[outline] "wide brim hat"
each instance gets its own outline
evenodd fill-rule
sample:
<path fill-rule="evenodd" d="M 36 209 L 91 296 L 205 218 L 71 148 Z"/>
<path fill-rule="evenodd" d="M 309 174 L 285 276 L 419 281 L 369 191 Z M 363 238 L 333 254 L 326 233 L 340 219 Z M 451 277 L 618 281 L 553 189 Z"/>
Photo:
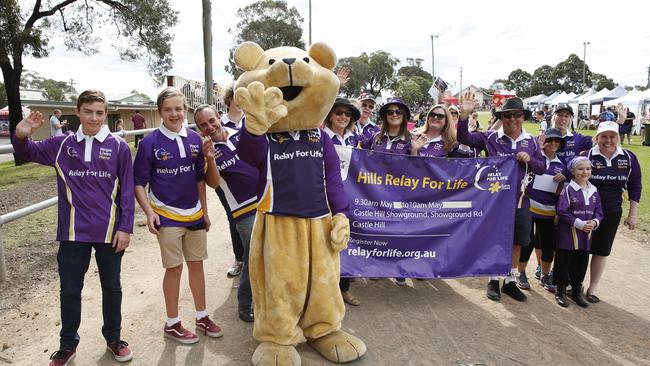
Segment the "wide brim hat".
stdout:
<path fill-rule="evenodd" d="M 361 114 L 358 108 L 353 104 L 346 98 L 336 98 L 336 99 L 328 115 L 329 116 L 333 113 L 336 108 L 340 106 L 345 107 L 350 109 L 352 113 L 352 121 L 357 121 L 360 117 Z"/>
<path fill-rule="evenodd" d="M 559 141 L 560 143 L 560 150 L 564 149 L 566 142 L 564 138 L 563 138 L 560 130 L 556 128 L 547 128 L 544 132 L 545 140 L 555 139 Z"/>
<path fill-rule="evenodd" d="M 569 113 L 573 116 L 574 114 L 572 107 L 567 104 L 559 104 L 555 110 L 554 113 L 556 114 L 562 111 L 565 111 Z"/>
<path fill-rule="evenodd" d="M 508 99 L 502 106 L 501 110 L 495 112 L 495 116 L 499 119 L 501 119 L 504 112 L 513 111 L 520 111 L 524 112 L 525 119 L 527 120 L 531 118 L 532 112 L 524 107 L 523 102 L 520 98 L 516 97 Z"/>
<path fill-rule="evenodd" d="M 615 122 L 611 121 L 604 121 L 599 123 L 597 131 L 595 136 L 597 136 L 602 133 L 605 132 L 615 132 L 618 136 L 619 132 L 619 124 Z"/>
<path fill-rule="evenodd" d="M 379 113 L 379 117 L 383 120 L 387 112 L 389 106 L 392 104 L 398 105 L 406 111 L 405 120 L 405 121 L 409 122 L 411 114 L 409 108 L 406 104 L 401 98 L 397 97 L 392 97 L 394 98 L 389 98 L 386 103 L 380 108 Z"/>

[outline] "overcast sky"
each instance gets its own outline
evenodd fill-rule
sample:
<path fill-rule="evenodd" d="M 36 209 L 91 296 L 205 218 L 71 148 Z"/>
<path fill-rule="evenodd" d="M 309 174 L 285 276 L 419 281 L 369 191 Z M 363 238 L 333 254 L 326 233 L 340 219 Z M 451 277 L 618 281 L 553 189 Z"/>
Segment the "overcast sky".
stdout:
<path fill-rule="evenodd" d="M 510 71 L 520 67 L 530 73 L 543 64 L 554 66 L 574 53 L 583 58 L 583 41 L 589 41 L 587 48 L 587 63 L 592 71 L 604 74 L 623 85 L 646 85 L 650 63 L 650 4 L 625 0 L 608 3 L 608 8 L 581 2 L 551 0 L 535 2 L 509 1 L 420 1 L 410 0 L 390 1 L 312 0 L 312 40 L 329 43 L 341 58 L 382 49 L 389 52 L 406 65 L 406 57 L 424 58 L 423 68 L 431 72 L 431 34 L 440 35 L 434 42 L 436 74 L 452 84 L 460 84 L 460 67 L 463 71 L 463 85 L 489 86 L 495 79 L 507 77 Z M 144 92 L 155 99 L 158 89 L 147 74 L 144 63 L 122 63 L 108 44 L 100 55 L 89 57 L 66 51 L 61 40 L 54 37 L 51 43 L 54 47 L 49 58 L 39 60 L 26 57 L 24 61 L 25 68 L 36 71 L 45 77 L 60 80 L 74 79 L 77 90 L 97 88 L 109 94 L 126 93 L 134 89 Z M 172 45 L 174 67 L 170 74 L 197 80 L 203 80 L 203 66 L 201 0 L 170 0 L 179 13 L 179 22 L 174 29 L 175 38 Z M 214 77 L 222 85 L 232 80 L 224 70 L 233 37 L 227 31 L 236 25 L 235 12 L 252 1 L 212 1 Z M 303 17 L 304 39 L 308 38 L 308 0 L 289 0 L 289 6 L 295 6 Z"/>

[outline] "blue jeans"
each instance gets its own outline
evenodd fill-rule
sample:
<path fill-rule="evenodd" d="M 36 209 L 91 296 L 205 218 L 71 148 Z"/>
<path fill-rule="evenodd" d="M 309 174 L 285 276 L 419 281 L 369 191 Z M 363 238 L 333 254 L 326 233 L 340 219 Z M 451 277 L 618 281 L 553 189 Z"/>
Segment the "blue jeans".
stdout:
<path fill-rule="evenodd" d="M 92 243 L 72 241 L 61 241 L 57 255 L 58 269 L 60 280 L 60 296 L 61 316 L 60 349 L 75 350 L 79 342 L 78 331 L 81 319 L 81 295 L 84 283 L 84 278 L 89 266 L 92 249 L 95 248 L 95 254 L 102 290 L 102 304 L 103 320 L 102 333 L 107 343 L 115 342 L 120 340 L 121 322 L 121 310 L 122 290 L 120 281 L 121 261 L 124 251 L 115 254 L 115 249 L 108 243 Z"/>
<path fill-rule="evenodd" d="M 249 311 L 252 307 L 252 294 L 249 277 L 249 264 L 250 242 L 255 219 L 255 215 L 253 215 L 236 222 L 236 228 L 241 240 L 244 249 L 243 258 L 243 267 L 240 276 L 240 282 L 237 295 L 239 307 L 240 310 Z"/>

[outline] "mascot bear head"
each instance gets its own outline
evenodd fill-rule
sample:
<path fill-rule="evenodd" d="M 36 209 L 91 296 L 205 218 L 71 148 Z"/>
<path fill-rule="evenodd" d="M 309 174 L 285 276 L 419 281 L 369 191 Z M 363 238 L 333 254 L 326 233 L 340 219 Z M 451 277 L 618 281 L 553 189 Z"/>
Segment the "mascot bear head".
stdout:
<path fill-rule="evenodd" d="M 333 49 L 323 43 L 314 43 L 307 52 L 298 48 L 290 47 L 279 47 L 264 51 L 258 44 L 251 42 L 244 42 L 235 51 L 234 58 L 236 65 L 244 71 L 235 84 L 235 90 L 240 87 L 247 87 L 251 82 L 258 81 L 262 83 L 265 88 L 276 87 L 282 91 L 283 100 L 282 104 L 287 107 L 287 115 L 276 122 L 269 128 L 268 132 L 280 132 L 318 128 L 333 105 L 339 89 L 339 80 L 332 71 L 338 61 Z"/>

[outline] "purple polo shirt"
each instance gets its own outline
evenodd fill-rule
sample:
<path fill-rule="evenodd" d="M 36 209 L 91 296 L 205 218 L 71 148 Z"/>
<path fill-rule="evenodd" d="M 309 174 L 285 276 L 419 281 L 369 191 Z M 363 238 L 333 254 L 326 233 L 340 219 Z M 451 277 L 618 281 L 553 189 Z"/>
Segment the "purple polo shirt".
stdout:
<path fill-rule="evenodd" d="M 603 214 L 600 197 L 598 191 L 594 185 L 588 183 L 588 188 L 584 191 L 575 181 L 571 181 L 561 192 L 557 204 L 557 214 L 559 219 L 556 231 L 556 249 L 573 250 L 582 250 L 589 251 L 591 246 L 591 235 L 581 230 L 587 220 L 595 220 L 597 223 L 596 230 L 603 218 Z"/>
<path fill-rule="evenodd" d="M 586 155 L 590 159 L 592 166 L 592 175 L 590 179 L 591 183 L 596 186 L 603 201 L 603 212 L 615 212 L 621 210 L 623 199 L 623 191 L 627 190 L 629 199 L 636 202 L 640 202 L 642 187 L 641 170 L 638 159 L 633 153 L 628 150 L 618 147 L 611 160 L 608 160 L 605 156 L 601 154 L 597 145 L 588 151 Z"/>
<path fill-rule="evenodd" d="M 362 146 L 365 146 L 368 141 L 377 133 L 380 131 L 380 127 L 370 120 L 369 120 L 363 125 L 358 121 L 355 122 L 355 127 L 356 131 L 359 136 Z"/>
<path fill-rule="evenodd" d="M 530 201 L 530 208 L 531 216 L 538 218 L 553 219 L 556 213 L 557 196 L 555 192 L 550 192 L 535 188 L 535 180 L 544 178 L 549 179 L 559 173 L 563 174 L 568 180 L 568 171 L 566 165 L 561 161 L 557 155 L 552 160 L 543 154 L 546 164 L 546 168 L 543 175 L 534 175 L 533 179 L 529 184 L 527 188 L 527 195 Z"/>
<path fill-rule="evenodd" d="M 376 151 L 386 152 L 398 154 L 410 154 L 411 145 L 409 139 L 405 136 L 397 136 L 393 138 L 389 138 L 389 137 L 386 133 L 378 139 L 378 137 L 381 132 L 377 132 L 374 136 L 365 142 L 364 148 L 369 150 Z"/>
<path fill-rule="evenodd" d="M 81 126 L 75 134 L 70 133 L 52 137 L 43 141 L 35 142 L 28 138 L 22 141 L 12 136 L 12 144 L 17 154 L 30 161 L 55 167 L 57 173 L 58 213 L 57 240 L 99 243 L 111 243 L 116 230 L 128 233 L 133 233 L 134 213 L 134 193 L 131 154 L 127 143 L 122 139 L 111 134 L 106 125 L 93 137 L 84 135 Z"/>
<path fill-rule="evenodd" d="M 460 120 L 458 123 L 457 138 L 460 143 L 486 151 L 489 156 L 514 156 L 519 152 L 526 152 L 530 156 L 530 160 L 527 164 L 519 162 L 518 166 L 517 187 L 517 192 L 521 192 L 522 181 L 526 172 L 526 165 L 528 165 L 528 173 L 537 174 L 542 174 L 545 170 L 544 159 L 536 139 L 532 136 L 522 129 L 520 136 L 515 141 L 505 134 L 502 128 L 495 131 L 479 132 L 468 132 L 468 120 Z M 528 207 L 528 198 L 524 196 L 519 207 L 524 208 Z"/>
<path fill-rule="evenodd" d="M 418 156 L 433 157 L 445 157 L 449 154 L 444 150 L 444 143 L 441 136 L 431 139 L 418 150 Z"/>
<path fill-rule="evenodd" d="M 202 150 L 202 141 L 200 135 L 194 131 L 184 127 L 177 133 L 172 132 L 163 125 L 146 137 L 140 142 L 134 163 L 134 170 L 135 184 L 141 186 L 149 185 L 149 201 L 152 208 L 160 217 L 160 224 L 164 227 L 185 227 L 197 225 L 203 222 L 203 211 L 199 200 L 197 184 L 204 179 L 205 162 Z"/>
<path fill-rule="evenodd" d="M 242 129 L 240 145 L 238 151 L 240 158 L 259 170 L 258 191 L 259 200 L 257 210 L 275 215 L 308 218 L 317 218 L 330 214 L 344 213 L 348 217 L 349 205 L 340 174 L 340 161 L 331 140 L 327 134 L 318 129 L 276 133 L 270 133 L 260 136 L 251 135 L 246 129 Z"/>
<path fill-rule="evenodd" d="M 354 131 L 348 131 L 343 137 L 337 134 L 328 127 L 324 127 L 322 130 L 330 137 L 334 145 L 338 145 L 354 147 L 360 147 L 361 140 L 359 135 Z"/>
<path fill-rule="evenodd" d="M 237 152 L 237 148 L 240 140 L 240 131 L 225 127 L 228 135 L 226 142 L 218 142 L 214 144 L 215 148 L 215 161 L 220 174 L 221 180 L 220 184 L 233 217 L 233 221 L 237 222 L 247 217 L 254 215 L 256 211 L 258 183 L 259 173 L 257 169 L 240 159 Z"/>
<path fill-rule="evenodd" d="M 592 145 L 592 138 L 581 134 L 576 132 L 572 132 L 567 130 L 565 135 L 563 137 L 565 141 L 565 145 L 563 149 L 557 152 L 557 154 L 561 161 L 566 165 L 572 158 L 581 154 L 581 153 L 591 149 Z"/>
<path fill-rule="evenodd" d="M 225 114 L 223 114 L 220 121 L 223 126 L 227 127 L 232 129 L 239 130 L 241 129 L 245 122 L 245 114 L 242 118 L 239 124 L 234 121 L 230 120 L 226 112 Z"/>

